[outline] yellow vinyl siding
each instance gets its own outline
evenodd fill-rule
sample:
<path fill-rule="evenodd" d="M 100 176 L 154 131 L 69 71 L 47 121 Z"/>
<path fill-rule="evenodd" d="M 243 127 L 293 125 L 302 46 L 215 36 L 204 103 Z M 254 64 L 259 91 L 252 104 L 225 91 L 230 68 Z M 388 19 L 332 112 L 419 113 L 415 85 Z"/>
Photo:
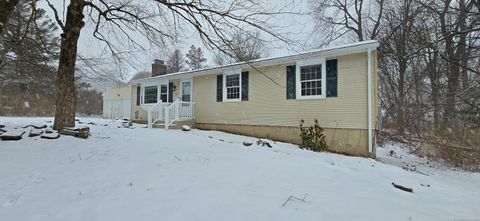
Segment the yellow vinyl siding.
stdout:
<path fill-rule="evenodd" d="M 367 52 L 338 57 L 338 97 L 329 97 L 325 99 L 303 100 L 286 100 L 286 68 L 287 64 L 249 70 L 249 101 L 235 102 L 216 102 L 216 75 L 220 73 L 209 75 L 194 77 L 193 82 L 193 96 L 195 105 L 196 123 L 234 124 L 278 126 L 298 126 L 300 119 L 304 118 L 307 124 L 311 124 L 314 119 L 318 119 L 321 126 L 329 128 L 340 128 L 367 129 Z M 376 107 L 371 109 L 376 111 Z M 264 74 L 272 79 L 267 78 Z"/>

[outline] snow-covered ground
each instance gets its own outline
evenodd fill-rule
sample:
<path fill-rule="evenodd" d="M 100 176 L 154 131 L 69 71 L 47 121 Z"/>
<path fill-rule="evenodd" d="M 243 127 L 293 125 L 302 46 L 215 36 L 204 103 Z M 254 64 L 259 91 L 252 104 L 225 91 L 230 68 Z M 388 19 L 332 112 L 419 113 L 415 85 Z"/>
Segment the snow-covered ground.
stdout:
<path fill-rule="evenodd" d="M 427 161 L 410 155 L 404 150 L 390 144 L 378 149 L 378 160 L 301 150 L 294 145 L 282 143 L 272 143 L 273 148 L 257 146 L 255 138 L 234 135 L 221 132 L 193 130 L 187 133 L 179 130 L 149 129 L 134 124 L 133 129 L 119 127 L 122 122 L 97 119 L 80 118 L 83 123 L 93 122 L 97 125 L 89 125 L 93 135 L 87 139 L 64 136 L 56 140 L 24 137 L 21 141 L 0 141 L 0 220 L 139 220 L 365 220 L 480 220 L 480 174 L 440 168 Z M 0 123 L 12 128 L 32 123 L 44 123 L 52 118 L 10 118 L 0 117 Z M 412 194 L 393 187 L 392 182 L 414 189 Z M 415 171 L 406 171 L 402 162 L 416 166 Z M 255 143 L 248 147 L 241 144 L 247 140 Z"/>

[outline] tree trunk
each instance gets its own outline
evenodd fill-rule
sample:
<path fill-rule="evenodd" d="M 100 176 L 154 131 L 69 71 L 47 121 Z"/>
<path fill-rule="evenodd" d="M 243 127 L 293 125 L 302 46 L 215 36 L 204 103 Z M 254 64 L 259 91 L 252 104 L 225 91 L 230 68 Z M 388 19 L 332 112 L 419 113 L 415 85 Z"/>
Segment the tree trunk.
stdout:
<path fill-rule="evenodd" d="M 433 52 L 433 55 L 430 53 L 427 65 L 428 69 L 428 75 L 430 79 L 431 85 L 431 96 L 433 108 L 433 112 L 434 128 L 435 131 L 438 131 L 440 124 L 439 126 L 440 118 L 440 106 L 439 102 L 440 90 L 440 83 L 439 74 L 437 70 L 438 62 L 437 64 L 438 58 L 438 52 Z"/>
<path fill-rule="evenodd" d="M 399 64 L 399 68 L 398 73 L 399 71 L 398 88 L 398 98 L 396 106 L 398 108 L 397 111 L 397 117 L 398 133 L 403 134 L 405 130 L 405 122 L 406 118 L 405 107 L 405 97 L 406 99 L 405 87 L 404 82 L 405 84 L 406 63 L 400 60 Z"/>
<path fill-rule="evenodd" d="M 67 10 L 67 14 L 66 21 L 62 36 L 58 69 L 57 76 L 56 110 L 55 112 L 54 129 L 59 130 L 67 127 L 71 127 L 75 126 L 76 93 L 75 84 L 75 65 L 77 53 L 77 46 L 80 32 L 84 25 L 83 18 L 84 0 L 71 0 Z"/>
<path fill-rule="evenodd" d="M 3 29 L 3 28 L 8 21 L 9 18 L 11 13 L 17 4 L 19 0 L 0 0 L 0 33 L 2 33 Z"/>

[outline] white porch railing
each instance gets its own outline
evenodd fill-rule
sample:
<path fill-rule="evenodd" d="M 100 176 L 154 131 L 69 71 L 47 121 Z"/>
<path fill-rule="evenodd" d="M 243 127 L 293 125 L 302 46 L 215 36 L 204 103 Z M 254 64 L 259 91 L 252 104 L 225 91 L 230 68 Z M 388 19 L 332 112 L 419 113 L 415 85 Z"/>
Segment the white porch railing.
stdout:
<path fill-rule="evenodd" d="M 159 120 L 161 120 L 164 116 L 164 105 L 162 101 L 160 100 L 158 103 L 154 104 L 149 108 L 148 109 L 148 127 L 151 128 L 152 128 L 153 124 L 154 124 Z"/>
<path fill-rule="evenodd" d="M 165 114 L 165 128 L 168 129 L 175 121 L 182 120 L 186 120 L 193 119 L 194 117 L 194 103 L 192 102 L 187 102 L 181 101 L 177 99 L 176 101 L 171 104 L 167 107 L 166 107 L 164 112 Z"/>
<path fill-rule="evenodd" d="M 179 120 L 186 120 L 193 119 L 194 117 L 194 102 L 188 102 L 180 101 L 179 104 Z"/>

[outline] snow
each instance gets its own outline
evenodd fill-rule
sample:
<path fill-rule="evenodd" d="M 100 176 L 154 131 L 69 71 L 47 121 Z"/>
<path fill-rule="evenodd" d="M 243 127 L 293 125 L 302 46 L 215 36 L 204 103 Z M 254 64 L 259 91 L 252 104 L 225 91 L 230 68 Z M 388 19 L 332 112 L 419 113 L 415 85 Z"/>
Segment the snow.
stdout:
<path fill-rule="evenodd" d="M 20 141 L 0 141 L 0 220 L 248 220 L 475 220 L 480 218 L 480 174 L 437 167 L 423 166 L 421 161 L 400 148 L 390 157 L 390 151 L 396 146 L 390 145 L 378 149 L 378 160 L 327 153 L 317 153 L 299 149 L 294 145 L 270 141 L 272 148 L 258 146 L 255 138 L 214 131 L 195 130 L 189 131 L 141 128 L 143 125 L 133 124 L 132 129 L 121 127 L 122 121 L 81 118 L 78 126 L 83 126 L 90 122 L 92 136 L 85 140 L 65 135 L 54 141 L 26 136 Z M 37 123 L 52 123 L 52 118 L 14 118 L 0 117 L 0 123 L 12 128 Z M 404 192 L 391 186 L 393 182 L 413 189 L 413 193 Z M 403 161 L 418 165 L 416 171 L 403 170 Z M 253 142 L 252 146 L 243 146 L 244 141 Z"/>

